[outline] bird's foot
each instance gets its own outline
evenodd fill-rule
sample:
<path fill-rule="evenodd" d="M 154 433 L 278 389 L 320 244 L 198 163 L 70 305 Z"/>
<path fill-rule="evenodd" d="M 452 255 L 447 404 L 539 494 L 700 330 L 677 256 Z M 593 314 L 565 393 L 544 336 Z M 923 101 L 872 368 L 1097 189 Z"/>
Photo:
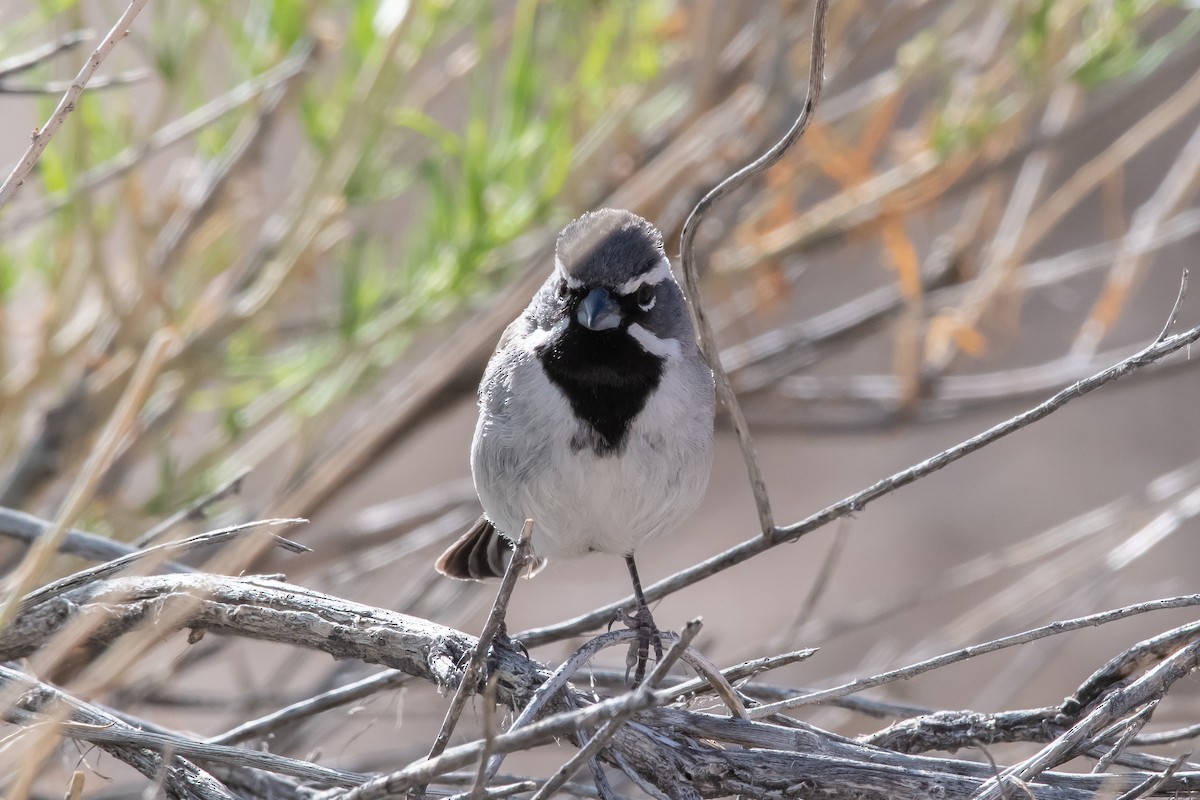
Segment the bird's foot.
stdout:
<path fill-rule="evenodd" d="M 501 621 L 488 649 L 486 664 L 486 673 L 484 677 L 485 684 L 500 667 L 500 657 L 502 652 L 516 653 L 528 659 L 528 651 L 520 641 L 512 638 L 508 635 L 505 622 Z"/>
<path fill-rule="evenodd" d="M 637 632 L 638 636 L 630 645 L 626 660 L 625 682 L 630 683 L 630 672 L 633 672 L 632 688 L 640 685 L 645 677 L 651 644 L 654 648 L 656 662 L 661 660 L 663 656 L 662 638 L 647 605 L 641 605 L 631 614 L 623 615 L 622 620 L 626 625 Z"/>

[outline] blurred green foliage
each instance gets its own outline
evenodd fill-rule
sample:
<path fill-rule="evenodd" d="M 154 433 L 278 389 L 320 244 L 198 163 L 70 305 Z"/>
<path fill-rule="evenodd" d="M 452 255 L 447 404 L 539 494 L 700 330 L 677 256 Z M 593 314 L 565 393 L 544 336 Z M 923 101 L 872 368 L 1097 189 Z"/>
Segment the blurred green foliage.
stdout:
<path fill-rule="evenodd" d="M 164 404 L 163 430 L 186 429 L 189 418 L 214 414 L 221 424 L 185 447 L 151 447 L 160 478 L 147 511 L 173 509 L 217 480 L 241 445 L 285 419 L 315 421 L 367 386 L 404 351 L 416 326 L 439 320 L 504 280 L 511 266 L 496 260 L 497 249 L 568 212 L 556 207 L 582 134 L 604 114 L 617 93 L 655 80 L 661 59 L 656 33 L 670 5 L 519 1 L 511 14 L 484 0 L 371 1 L 258 0 L 237 4 L 205 0 L 190 4 L 151 4 L 114 62 L 151 67 L 155 77 L 140 85 L 87 94 L 40 163 L 36 190 L 51 210 L 0 243 L 0 290 L 8 297 L 16 286 L 53 315 L 20 350 L 38 363 L 25 383 L 10 381 L 8 428 L 0 440 L 7 465 L 29 441 L 15 429 L 32 421 L 36 390 L 79 378 L 82 358 L 107 359 L 163 324 L 177 327 L 185 335 L 185 353 L 175 366 L 182 396 Z M 79 24 L 81 6 L 43 0 L 13 26 L 3 45 L 13 51 Z M 262 92 L 220 97 L 309 48 L 315 55 L 288 82 L 281 112 L 265 114 Z M 158 133 L 217 101 L 224 110 L 164 152 L 140 155 Z M 86 316 L 91 329 L 66 354 L 50 345 L 62 329 Z M 92 178 L 121 154 L 134 156 L 133 166 L 94 187 Z M 268 299 L 247 319 L 232 313 L 238 302 L 260 295 Z M 63 76 L 69 69 L 52 60 L 31 73 L 40 81 Z M 175 217 L 188 223 L 181 242 L 160 241 Z M 257 154 L 238 156 L 238 141 L 256 136 Z M 156 245 L 169 254 L 166 263 L 152 265 L 147 255 Z M 49 115 L 55 95 L 38 102 L 38 116 Z"/>

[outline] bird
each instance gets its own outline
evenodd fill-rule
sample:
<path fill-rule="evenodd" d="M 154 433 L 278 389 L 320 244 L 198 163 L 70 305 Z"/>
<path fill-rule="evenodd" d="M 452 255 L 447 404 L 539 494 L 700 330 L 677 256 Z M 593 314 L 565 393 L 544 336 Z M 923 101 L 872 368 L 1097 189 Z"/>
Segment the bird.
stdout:
<path fill-rule="evenodd" d="M 627 210 L 601 209 L 584 214 L 565 226 L 556 240 L 553 269 L 523 312 L 505 329 L 483 375 L 470 460 L 474 484 L 484 512 L 477 522 L 438 558 L 435 569 L 452 578 L 478 580 L 502 576 L 526 520 L 533 519 L 531 576 L 548 561 L 601 553 L 623 556 L 634 588 L 635 609 L 624 621 L 639 632 L 627 660 L 637 686 L 644 676 L 651 642 L 661 660 L 661 639 L 642 589 L 634 554 L 640 545 L 679 526 L 700 505 L 711 471 L 715 390 L 713 372 L 702 355 L 684 294 L 673 273 L 657 227 Z"/>

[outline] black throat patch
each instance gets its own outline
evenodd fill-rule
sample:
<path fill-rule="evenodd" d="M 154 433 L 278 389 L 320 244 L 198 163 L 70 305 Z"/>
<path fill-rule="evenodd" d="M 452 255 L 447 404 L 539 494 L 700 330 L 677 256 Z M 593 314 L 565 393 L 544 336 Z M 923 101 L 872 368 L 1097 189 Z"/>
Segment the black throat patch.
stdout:
<path fill-rule="evenodd" d="M 631 422 L 644 407 L 649 397 L 661 380 L 664 364 L 662 359 L 648 352 L 623 328 L 601 331 L 582 330 L 572 322 L 562 334 L 543 346 L 538 354 L 549 378 L 565 395 L 577 417 L 586 422 L 595 433 L 595 437 L 574 437 L 570 445 L 576 451 L 591 447 L 597 456 L 616 455 L 623 449 Z"/>

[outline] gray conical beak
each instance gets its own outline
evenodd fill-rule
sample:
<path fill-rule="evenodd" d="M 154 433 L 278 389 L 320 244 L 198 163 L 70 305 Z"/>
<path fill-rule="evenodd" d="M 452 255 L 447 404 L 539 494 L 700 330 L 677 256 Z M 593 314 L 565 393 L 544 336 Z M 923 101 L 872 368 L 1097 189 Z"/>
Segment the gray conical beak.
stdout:
<path fill-rule="evenodd" d="M 617 328 L 621 322 L 620 307 L 607 291 L 601 288 L 595 288 L 580 302 L 576 315 L 577 321 L 584 327 L 594 331 L 599 331 Z"/>

